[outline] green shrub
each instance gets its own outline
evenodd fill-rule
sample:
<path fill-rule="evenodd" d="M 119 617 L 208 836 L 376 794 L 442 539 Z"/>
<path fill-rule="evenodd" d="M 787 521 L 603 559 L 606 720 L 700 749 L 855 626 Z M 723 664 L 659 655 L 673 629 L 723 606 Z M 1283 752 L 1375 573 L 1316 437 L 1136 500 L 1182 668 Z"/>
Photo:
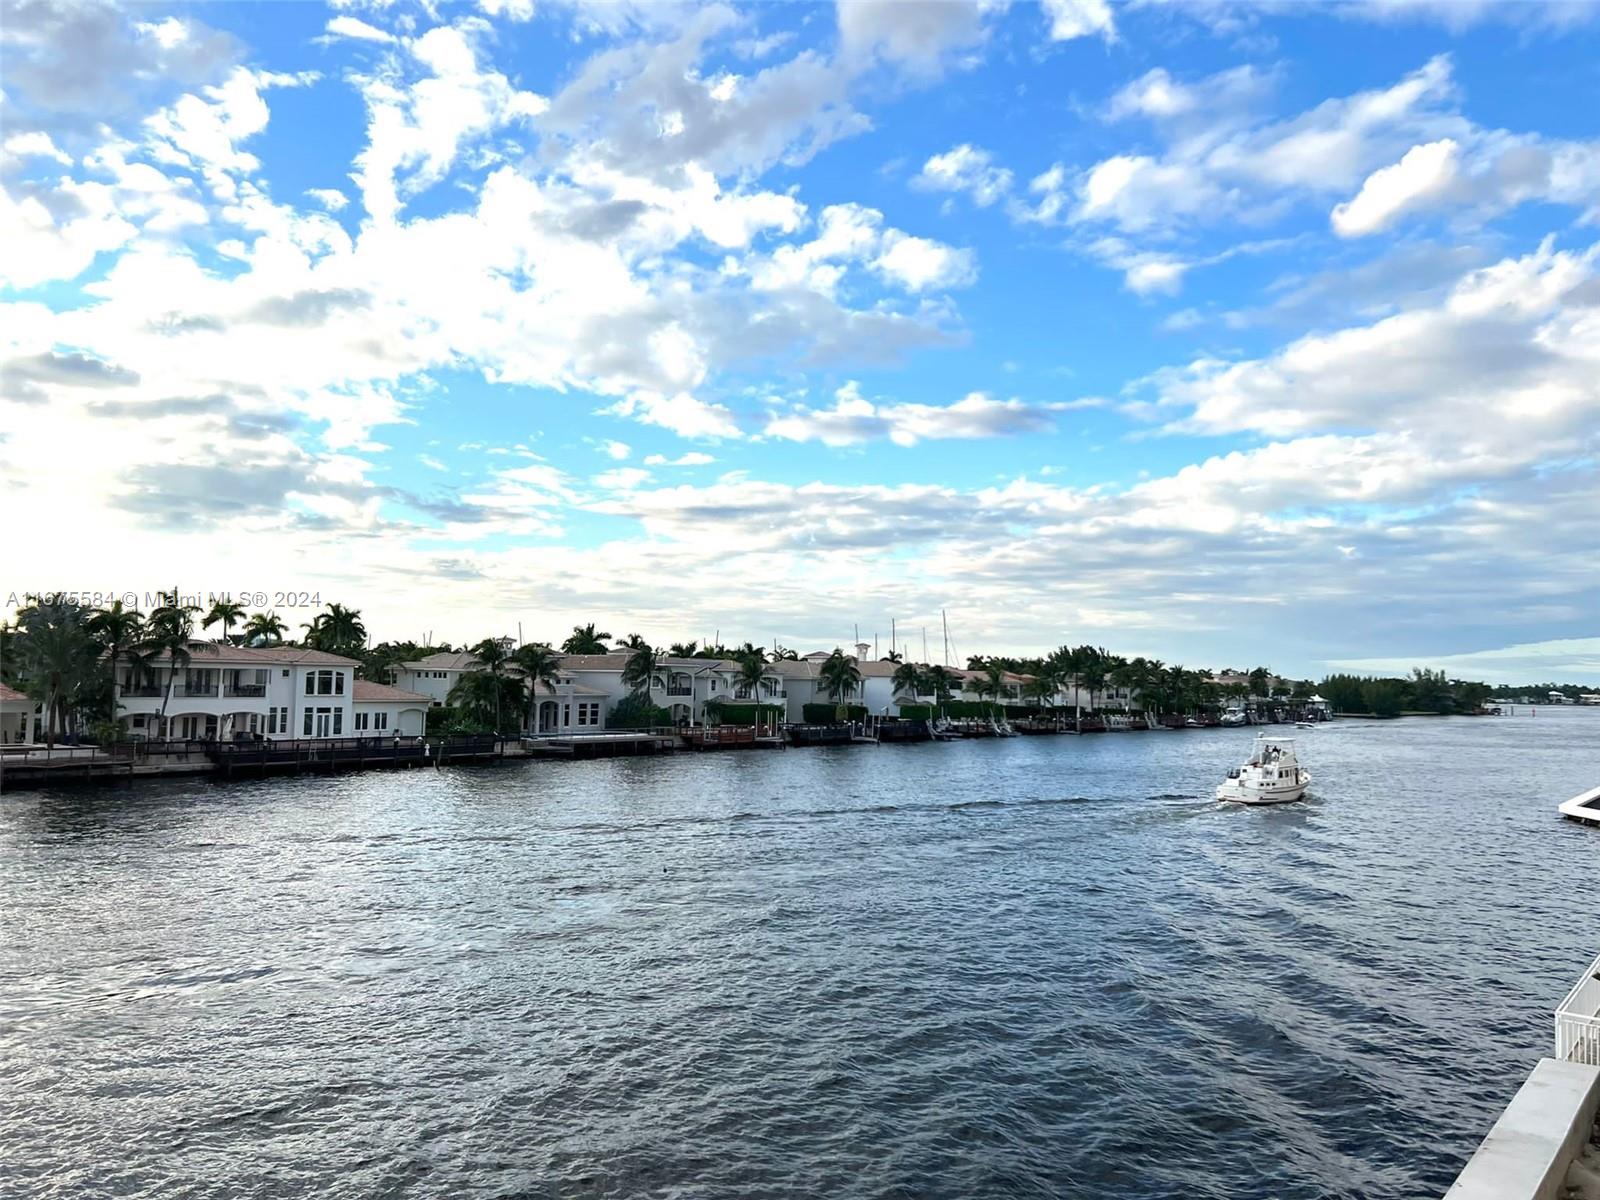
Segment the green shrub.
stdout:
<path fill-rule="evenodd" d="M 715 707 L 707 706 L 707 722 L 714 723 L 741 726 L 770 723 L 783 717 L 785 710 L 783 706 L 762 703 L 758 705 L 746 704 L 725 703 Z"/>
<path fill-rule="evenodd" d="M 867 715 L 866 707 L 859 705 L 837 705 L 830 703 L 811 703 L 802 706 L 802 718 L 806 724 L 831 724 L 843 721 L 862 721 Z"/>
<path fill-rule="evenodd" d="M 902 718 L 910 720 L 929 719 L 934 715 L 934 709 L 931 705 L 911 704 L 899 706 L 899 713 Z"/>
<path fill-rule="evenodd" d="M 653 704 L 647 697 L 639 695 L 629 695 L 613 705 L 607 717 L 608 727 L 618 729 L 635 729 L 669 725 L 673 723 L 670 711 Z"/>

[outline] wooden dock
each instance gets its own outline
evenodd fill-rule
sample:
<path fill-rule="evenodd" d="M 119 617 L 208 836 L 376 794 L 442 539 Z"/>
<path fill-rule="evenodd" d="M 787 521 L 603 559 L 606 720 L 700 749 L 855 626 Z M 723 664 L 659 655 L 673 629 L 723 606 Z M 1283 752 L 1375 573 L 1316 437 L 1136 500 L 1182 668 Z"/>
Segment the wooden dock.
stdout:
<path fill-rule="evenodd" d="M 414 737 L 398 738 L 345 738 L 267 741 L 251 743 L 216 743 L 207 754 L 223 777 L 277 773 L 335 772 L 342 770 L 438 766 L 500 759 L 503 753 L 501 739 L 491 735 L 457 735 L 439 738 Z"/>
<path fill-rule="evenodd" d="M 776 731 L 768 733 L 754 726 L 704 726 L 687 728 L 680 731 L 679 736 L 684 747 L 695 750 L 719 750 L 730 749 L 783 748 L 784 737 Z"/>
<path fill-rule="evenodd" d="M 0 790 L 45 787 L 63 784 L 126 782 L 134 777 L 135 763 L 133 757 L 95 753 L 91 754 L 65 754 L 57 756 L 0 756 Z"/>
<path fill-rule="evenodd" d="M 533 738 L 524 742 L 528 756 L 562 759 L 570 761 L 673 753 L 677 749 L 678 737 L 676 733 L 661 733 L 646 731 L 617 731 L 613 732 Z"/>

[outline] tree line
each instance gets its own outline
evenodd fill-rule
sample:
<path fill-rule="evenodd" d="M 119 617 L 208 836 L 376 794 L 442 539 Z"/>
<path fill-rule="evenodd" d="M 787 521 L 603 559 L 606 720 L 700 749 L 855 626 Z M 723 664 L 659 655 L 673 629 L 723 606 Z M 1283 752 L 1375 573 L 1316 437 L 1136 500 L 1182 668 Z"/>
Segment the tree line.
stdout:
<path fill-rule="evenodd" d="M 1379 677 L 1350 674 L 1333 674 L 1325 678 L 1319 688 L 1336 712 L 1367 713 L 1384 717 L 1395 717 L 1407 712 L 1438 714 L 1470 714 L 1481 711 L 1494 692 L 1486 683 L 1448 678 L 1444 671 L 1418 667 L 1414 669 L 1410 677 Z"/>

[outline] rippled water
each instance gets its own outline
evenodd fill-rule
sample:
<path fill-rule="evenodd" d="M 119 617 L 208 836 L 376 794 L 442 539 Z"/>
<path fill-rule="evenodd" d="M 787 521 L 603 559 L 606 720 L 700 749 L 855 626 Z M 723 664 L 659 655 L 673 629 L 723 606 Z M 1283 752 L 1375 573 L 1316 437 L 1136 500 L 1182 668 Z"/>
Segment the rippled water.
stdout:
<path fill-rule="evenodd" d="M 1316 783 L 1306 804 L 1270 810 L 1222 808 L 1203 799 L 1250 740 L 1239 730 L 724 754 L 300 779 L 247 784 L 172 783 L 0 799 L 0 1183 L 8 1195 L 50 1197 L 698 1196 L 1408 1197 L 1442 1192 L 1550 1039 L 1549 1011 L 1596 950 L 1600 833 L 1557 821 L 1553 805 L 1600 779 L 1600 713 L 1543 710 L 1538 718 L 1343 723 L 1300 734 Z"/>

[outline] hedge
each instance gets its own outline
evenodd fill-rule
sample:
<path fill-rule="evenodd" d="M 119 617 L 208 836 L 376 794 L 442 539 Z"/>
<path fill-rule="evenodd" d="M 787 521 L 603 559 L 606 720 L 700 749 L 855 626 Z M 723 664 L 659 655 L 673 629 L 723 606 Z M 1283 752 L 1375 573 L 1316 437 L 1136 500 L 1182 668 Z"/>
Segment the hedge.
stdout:
<path fill-rule="evenodd" d="M 717 705 L 707 704 L 706 709 L 707 722 L 730 725 L 753 725 L 767 723 L 783 715 L 785 710 L 783 706 L 766 704 L 731 704 L 726 703 Z"/>
<path fill-rule="evenodd" d="M 618 729 L 633 729 L 666 726 L 673 724 L 670 711 L 655 705 L 642 696 L 630 695 L 615 703 L 607 716 L 607 727 Z"/>
<path fill-rule="evenodd" d="M 806 724 L 832 724 L 841 720 L 852 721 L 865 720 L 868 711 L 863 705 L 846 705 L 842 706 L 829 703 L 810 703 L 802 706 L 802 718 Z"/>

